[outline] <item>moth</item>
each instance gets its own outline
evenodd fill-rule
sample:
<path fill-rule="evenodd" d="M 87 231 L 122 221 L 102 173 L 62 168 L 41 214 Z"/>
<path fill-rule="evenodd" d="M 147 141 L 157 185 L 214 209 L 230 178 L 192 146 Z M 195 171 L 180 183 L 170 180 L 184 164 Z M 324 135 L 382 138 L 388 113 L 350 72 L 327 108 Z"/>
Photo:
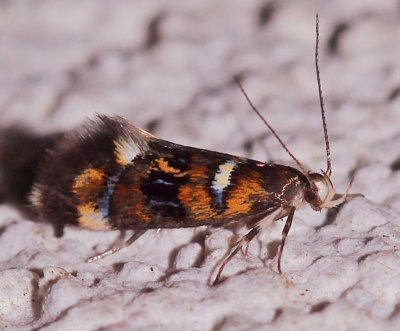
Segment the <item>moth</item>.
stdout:
<path fill-rule="evenodd" d="M 310 172 L 295 157 L 270 125 L 252 103 L 238 80 L 239 86 L 251 107 L 267 126 L 300 169 L 284 165 L 268 163 L 208 150 L 184 146 L 156 138 L 151 134 L 133 125 L 122 117 L 99 115 L 94 120 L 90 120 L 82 127 L 64 136 L 50 149 L 40 165 L 30 198 L 33 207 L 42 219 L 51 222 L 60 230 L 66 225 L 70 224 L 94 230 L 135 230 L 134 234 L 124 243 L 91 258 L 87 262 L 98 260 L 131 244 L 148 229 L 197 227 L 205 225 L 220 226 L 239 224 L 247 228 L 248 232 L 234 244 L 221 263 L 214 283 L 219 282 L 224 267 L 237 252 L 242 249 L 263 229 L 268 227 L 274 222 L 286 217 L 278 257 L 278 271 L 281 272 L 281 259 L 283 250 L 296 210 L 307 203 L 316 211 L 337 206 L 346 200 L 350 186 L 343 195 L 337 195 L 330 179 L 332 170 L 328 137 L 318 64 L 318 17 L 315 59 L 322 119 L 326 146 L 327 168 L 320 173 Z"/>

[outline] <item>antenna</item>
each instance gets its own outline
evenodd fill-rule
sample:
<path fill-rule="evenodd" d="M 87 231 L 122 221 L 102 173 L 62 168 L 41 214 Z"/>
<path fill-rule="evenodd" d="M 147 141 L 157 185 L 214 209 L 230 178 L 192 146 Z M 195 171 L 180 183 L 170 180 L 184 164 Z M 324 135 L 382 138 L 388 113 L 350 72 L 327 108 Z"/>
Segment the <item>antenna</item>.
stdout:
<path fill-rule="evenodd" d="M 316 17 L 316 35 L 315 58 L 315 64 L 316 68 L 317 80 L 319 96 L 320 105 L 322 121 L 323 124 L 324 136 L 326 147 L 327 168 L 325 173 L 329 178 L 332 173 L 331 158 L 330 151 L 330 147 L 328 134 L 325 114 L 323 97 L 321 83 L 319 67 L 318 61 L 319 41 L 319 18 L 317 12 Z"/>
<path fill-rule="evenodd" d="M 247 101 L 251 108 L 258 116 L 269 129 L 279 142 L 285 150 L 300 168 L 305 175 L 307 176 L 308 170 L 307 172 L 305 168 L 304 167 L 298 160 L 290 151 L 286 145 L 268 122 L 261 114 L 251 101 L 248 95 L 245 91 L 241 83 L 238 78 L 235 75 L 234 79 L 236 83 L 245 97 Z"/>

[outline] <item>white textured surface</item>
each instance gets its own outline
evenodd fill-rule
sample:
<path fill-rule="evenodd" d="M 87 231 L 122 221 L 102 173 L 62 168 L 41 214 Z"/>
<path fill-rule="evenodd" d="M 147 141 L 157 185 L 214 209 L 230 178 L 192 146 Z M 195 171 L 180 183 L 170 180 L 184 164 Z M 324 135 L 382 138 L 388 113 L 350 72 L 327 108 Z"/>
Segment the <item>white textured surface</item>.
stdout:
<path fill-rule="evenodd" d="M 43 330 L 267 330 L 398 330 L 400 326 L 400 215 L 400 170 L 390 166 L 400 157 L 400 96 L 390 97 L 400 86 L 400 14 L 398 1 L 271 1 L 185 1 L 13 1 L 0 2 L 0 124 L 24 123 L 42 132 L 71 128 L 95 112 L 121 114 L 143 128 L 153 121 L 156 136 L 179 143 L 247 156 L 261 160 L 271 159 L 290 164 L 288 157 L 248 108 L 231 77 L 242 72 L 248 93 L 301 161 L 315 171 L 324 167 L 324 145 L 320 121 L 314 67 L 314 14 L 320 14 L 321 55 L 320 62 L 333 156 L 334 180 L 339 192 L 344 190 L 351 174 L 356 174 L 353 191 L 365 194 L 366 198 L 356 198 L 334 213 L 318 213 L 305 209 L 297 214 L 283 257 L 284 277 L 276 273 L 276 249 L 282 227 L 281 221 L 252 242 L 247 256 L 237 255 L 225 269 L 226 282 L 210 288 L 207 281 L 215 265 L 227 250 L 232 233 L 222 229 L 193 229 L 149 231 L 130 247 L 100 262 L 85 264 L 84 259 L 108 247 L 116 240 L 118 234 L 67 228 L 64 237 L 56 239 L 50 225 L 30 223 L 4 204 L 0 209 L 0 328 L 27 330 L 39 328 Z M 326 46 L 336 27 L 343 22 L 347 27 L 339 37 L 336 52 Z M 271 9 L 271 18 L 262 25 L 259 21 L 260 11 L 266 6 Z M 150 26 L 156 27 L 158 37 L 153 45 L 149 31 Z"/>

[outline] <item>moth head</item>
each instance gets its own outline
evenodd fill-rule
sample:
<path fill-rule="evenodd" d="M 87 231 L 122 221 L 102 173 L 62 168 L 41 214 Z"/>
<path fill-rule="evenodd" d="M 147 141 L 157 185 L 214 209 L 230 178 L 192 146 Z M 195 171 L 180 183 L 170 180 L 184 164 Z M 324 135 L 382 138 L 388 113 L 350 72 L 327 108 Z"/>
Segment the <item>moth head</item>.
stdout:
<path fill-rule="evenodd" d="M 329 208 L 337 206 L 344 202 L 346 200 L 347 194 L 350 188 L 351 182 L 345 194 L 341 195 L 336 194 L 336 192 L 330 179 L 330 178 L 326 172 L 322 171 L 322 174 L 316 173 L 311 173 L 308 175 L 309 179 L 309 187 L 306 188 L 304 195 L 305 199 L 311 206 L 315 210 L 320 210 L 323 208 Z"/>

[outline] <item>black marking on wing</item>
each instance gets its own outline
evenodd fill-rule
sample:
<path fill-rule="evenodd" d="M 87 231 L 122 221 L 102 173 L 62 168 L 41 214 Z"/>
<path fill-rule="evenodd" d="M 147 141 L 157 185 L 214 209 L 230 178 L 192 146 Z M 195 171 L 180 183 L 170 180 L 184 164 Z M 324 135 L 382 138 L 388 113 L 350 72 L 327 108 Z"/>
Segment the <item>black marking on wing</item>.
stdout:
<path fill-rule="evenodd" d="M 163 171 L 152 171 L 141 183 L 141 191 L 146 197 L 146 205 L 152 214 L 163 217 L 173 217 L 182 218 L 186 217 L 186 210 L 181 204 L 178 198 L 179 190 L 182 185 L 188 182 L 188 177 L 177 177 L 172 174 L 161 172 Z"/>

